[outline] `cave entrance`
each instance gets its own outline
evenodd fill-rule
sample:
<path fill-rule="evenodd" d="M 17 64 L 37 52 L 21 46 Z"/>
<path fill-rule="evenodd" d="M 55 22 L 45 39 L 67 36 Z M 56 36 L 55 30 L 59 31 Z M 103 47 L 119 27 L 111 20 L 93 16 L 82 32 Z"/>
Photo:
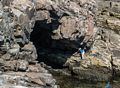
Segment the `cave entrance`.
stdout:
<path fill-rule="evenodd" d="M 35 23 L 35 25 L 32 32 L 31 31 L 30 40 L 32 41 L 36 48 L 38 56 L 38 59 L 36 59 L 40 62 L 43 62 L 48 65 L 53 67 L 54 68 L 63 68 L 63 64 L 66 62 L 67 58 L 68 57 L 64 54 L 69 51 L 66 51 L 68 50 L 64 48 L 66 47 L 63 48 L 61 42 L 62 41 L 64 40 L 55 40 L 51 38 L 53 37 L 51 37 L 53 34 L 53 30 L 57 30 L 60 24 L 58 21 L 59 20 L 52 20 L 52 22 L 51 23 L 47 23 L 47 20 L 41 20 L 43 21 L 37 20 Z"/>
<path fill-rule="evenodd" d="M 37 49 L 41 47 L 46 48 L 50 48 L 50 47 L 52 40 L 51 35 L 52 31 L 51 28 L 51 24 L 47 24 L 46 21 L 46 20 L 42 21 L 37 21 L 36 20 L 35 25 L 31 34 L 30 39 L 34 44 Z"/>
<path fill-rule="evenodd" d="M 48 65 L 53 67 L 54 68 L 63 68 L 63 66 L 69 57 L 78 50 L 78 47 L 80 47 L 80 44 L 79 44 L 84 38 L 84 36 L 83 36 L 76 41 L 76 40 L 65 39 L 64 38 L 60 39 L 56 39 L 56 40 L 51 37 L 54 35 L 53 31 L 56 30 L 58 30 L 58 27 L 62 24 L 58 22 L 60 18 L 54 14 L 55 13 L 50 12 L 51 18 L 52 18 L 50 22 L 48 22 L 48 19 L 42 20 L 36 20 L 34 27 L 32 33 L 31 31 L 30 40 L 32 41 L 36 48 L 38 56 L 38 59 L 36 59 L 40 62 L 43 62 Z M 72 47 L 75 46 L 76 48 Z"/>

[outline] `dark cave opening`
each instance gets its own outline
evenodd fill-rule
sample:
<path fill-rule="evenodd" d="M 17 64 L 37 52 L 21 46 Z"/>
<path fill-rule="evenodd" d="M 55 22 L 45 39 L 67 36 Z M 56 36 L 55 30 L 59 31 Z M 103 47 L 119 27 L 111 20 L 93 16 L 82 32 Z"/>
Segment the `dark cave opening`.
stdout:
<path fill-rule="evenodd" d="M 59 21 L 60 17 L 55 14 L 56 13 L 50 12 L 51 18 L 53 18 L 49 24 L 47 21 L 47 19 L 43 20 L 36 20 L 35 25 L 32 32 L 31 33 L 30 37 L 30 41 L 32 41 L 35 46 L 37 50 L 38 58 L 37 60 L 40 62 L 43 62 L 49 66 L 52 66 L 54 68 L 63 68 L 63 66 L 69 57 L 70 57 L 77 51 L 78 51 L 79 46 L 80 47 L 82 47 L 86 45 L 86 44 L 81 45 L 81 46 L 79 45 L 81 44 L 77 41 L 82 42 L 84 38 L 84 36 L 82 36 L 77 40 L 73 40 L 65 39 L 64 38 L 55 40 L 56 39 L 52 39 L 52 35 L 54 35 L 53 31 L 56 30 L 58 30 L 59 25 L 61 25 L 61 23 L 59 23 Z M 76 47 L 72 47 L 68 44 L 72 44 Z M 63 15 L 65 15 L 64 13 Z"/>
<path fill-rule="evenodd" d="M 72 54 L 74 50 L 72 51 L 67 50 L 67 48 L 62 46 L 64 44 L 60 43 L 64 40 L 56 40 L 52 39 L 51 35 L 53 35 L 52 30 L 53 32 L 53 27 L 52 27 L 54 24 L 54 30 L 56 30 L 55 27 L 57 28 L 57 25 L 58 27 L 60 23 L 59 23 L 55 21 L 52 22 L 54 23 L 51 23 L 47 24 L 47 20 L 43 20 L 45 21 L 36 21 L 35 25 L 31 34 L 30 39 L 33 43 L 35 46 L 37 50 L 38 58 L 37 60 L 40 62 L 43 62 L 48 65 L 53 67 L 54 68 L 63 68 L 63 64 L 66 62 L 67 58 L 68 57 L 64 57 L 64 59 L 60 61 L 61 60 L 57 61 L 56 57 L 58 57 L 56 56 L 60 54 L 63 55 L 61 54 L 65 55 L 65 54 L 69 56 L 68 53 L 71 54 Z"/>

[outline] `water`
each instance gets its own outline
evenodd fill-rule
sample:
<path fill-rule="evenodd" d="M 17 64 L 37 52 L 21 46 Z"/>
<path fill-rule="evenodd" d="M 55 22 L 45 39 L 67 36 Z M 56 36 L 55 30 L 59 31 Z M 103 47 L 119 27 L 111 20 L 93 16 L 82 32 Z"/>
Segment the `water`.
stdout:
<path fill-rule="evenodd" d="M 100 84 L 98 83 L 94 83 L 88 82 L 84 80 L 79 80 L 75 78 L 70 76 L 66 76 L 60 75 L 59 76 L 57 75 L 55 76 L 54 74 L 55 79 L 56 77 L 57 83 L 59 86 L 60 84 L 60 88 L 104 88 L 105 86 L 105 82 L 104 82 Z"/>
<path fill-rule="evenodd" d="M 53 73 L 54 78 L 57 80 L 57 84 L 60 85 L 60 88 L 105 88 L 105 87 L 107 83 L 108 82 L 90 82 L 86 80 L 80 80 L 72 76 L 68 76 L 63 74 L 57 73 Z M 120 80 L 116 81 L 115 80 L 112 84 L 111 82 L 112 88 L 120 88 Z"/>

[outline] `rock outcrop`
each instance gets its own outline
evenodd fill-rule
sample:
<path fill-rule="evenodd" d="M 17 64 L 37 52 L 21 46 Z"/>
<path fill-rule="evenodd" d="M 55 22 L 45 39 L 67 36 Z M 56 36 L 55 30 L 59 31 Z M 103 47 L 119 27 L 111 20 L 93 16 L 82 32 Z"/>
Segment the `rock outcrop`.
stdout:
<path fill-rule="evenodd" d="M 61 49 L 66 50 L 66 49 L 69 50 L 78 48 L 80 46 L 86 47 L 90 47 L 91 45 L 91 43 L 87 44 L 89 45 L 84 46 L 84 45 L 86 42 L 90 42 L 89 40 L 90 38 L 92 43 L 92 39 L 94 39 L 94 35 L 93 30 L 95 33 L 94 24 L 95 12 L 97 8 L 96 7 L 96 3 L 94 0 L 86 1 L 81 0 L 77 1 L 65 0 L 54 0 L 56 1 L 44 0 L 46 1 L 37 0 L 36 3 L 36 10 L 37 8 L 36 17 L 37 22 L 36 25 L 35 30 L 38 30 L 36 34 L 36 32 L 33 32 L 32 35 L 33 38 L 31 39 L 34 43 L 38 43 L 39 42 L 38 46 L 40 46 L 45 47 L 45 45 L 46 44 L 46 45 L 46 48 L 48 44 L 49 45 L 48 47 L 55 48 Z M 39 35 L 40 39 L 36 40 L 34 39 L 35 35 L 38 33 L 42 35 Z M 46 31 L 47 35 L 43 35 Z M 42 43 L 43 41 L 45 44 L 40 44 Z M 57 43 L 55 42 L 58 41 Z M 50 33 L 47 33 L 48 32 Z"/>
<path fill-rule="evenodd" d="M 114 30 L 115 31 L 119 34 L 120 24 L 119 26 L 120 18 L 120 13 L 119 15 L 120 11 L 120 5 L 119 1 L 110 1 L 100 0 L 102 1 L 98 1 L 99 10 L 97 14 L 98 14 L 99 17 L 98 18 L 97 25 L 101 27 L 105 27 L 105 28 Z M 105 4 L 104 5 L 102 4 L 104 1 Z"/>
<path fill-rule="evenodd" d="M 0 88 L 26 88 L 30 87 L 39 88 L 47 88 L 45 87 L 52 88 L 57 88 L 59 87 L 55 84 L 56 82 L 56 81 L 50 73 L 36 61 L 37 57 L 37 54 L 36 49 L 32 42 L 30 42 L 30 34 L 34 25 L 35 21 L 35 8 L 36 8 L 34 4 L 36 4 L 31 0 L 4 0 L 0 1 L 0 72 L 1 70 L 0 79 Z"/>
<path fill-rule="evenodd" d="M 71 56 L 66 63 L 67 66 L 75 73 L 79 75 L 80 75 L 79 79 L 85 79 L 98 81 L 107 80 L 105 81 L 113 79 L 117 76 L 118 76 L 120 71 L 119 68 L 119 55 L 120 43 L 119 26 L 119 20 L 120 22 L 119 15 L 119 1 L 110 1 L 100 0 L 102 1 L 97 1 L 98 5 L 98 9 L 97 13 L 96 18 L 97 19 L 96 24 L 98 31 L 96 32 L 96 36 L 94 39 L 93 45 L 88 53 L 86 53 L 86 59 L 81 62 L 81 60 L 79 57 Z"/>

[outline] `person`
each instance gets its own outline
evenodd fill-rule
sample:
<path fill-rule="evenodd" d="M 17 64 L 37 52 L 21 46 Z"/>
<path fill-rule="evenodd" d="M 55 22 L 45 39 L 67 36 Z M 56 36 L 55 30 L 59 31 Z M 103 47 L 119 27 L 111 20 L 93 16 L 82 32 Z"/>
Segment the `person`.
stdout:
<path fill-rule="evenodd" d="M 85 50 L 80 48 L 79 47 L 78 51 L 73 54 L 73 55 L 77 55 L 79 52 L 80 54 L 81 59 L 83 59 L 85 58 Z"/>
<path fill-rule="evenodd" d="M 112 85 L 111 87 L 110 82 L 108 82 L 105 87 L 106 88 L 112 88 Z"/>
<path fill-rule="evenodd" d="M 73 54 L 73 55 L 77 56 L 75 55 L 78 55 L 79 52 L 81 59 L 79 60 L 80 64 L 83 64 L 87 62 L 83 59 L 85 59 L 85 50 L 81 48 L 79 48 L 78 51 Z"/>
<path fill-rule="evenodd" d="M 112 2 L 110 2 L 110 9 L 112 6 Z"/>
<path fill-rule="evenodd" d="M 85 50 L 81 48 L 79 48 L 79 52 L 80 52 L 81 59 L 84 59 L 85 57 Z"/>

